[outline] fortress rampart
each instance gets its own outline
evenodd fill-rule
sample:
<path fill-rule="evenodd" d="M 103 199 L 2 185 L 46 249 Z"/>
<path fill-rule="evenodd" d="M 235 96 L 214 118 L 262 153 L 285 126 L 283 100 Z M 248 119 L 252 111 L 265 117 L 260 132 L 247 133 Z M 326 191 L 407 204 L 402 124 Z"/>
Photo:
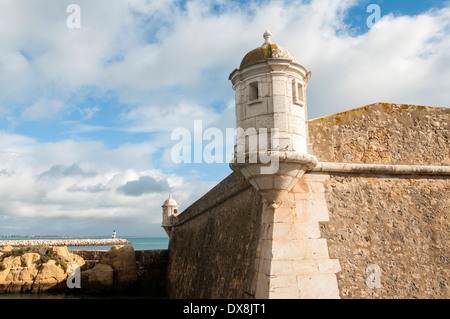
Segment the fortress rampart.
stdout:
<path fill-rule="evenodd" d="M 307 119 L 306 89 L 312 74 L 289 51 L 271 42 L 271 32 L 265 31 L 263 44 L 247 53 L 240 64 L 229 76 L 236 94 L 236 127 L 251 131 L 247 135 L 237 136 L 234 158 L 230 165 L 234 172 L 180 215 L 175 201 L 170 197 L 163 206 L 163 226 L 170 237 L 167 281 L 168 297 L 176 298 L 449 298 L 450 230 L 449 222 L 450 200 L 450 109 L 413 105 L 378 103 L 311 120 Z M 264 155 L 279 165 L 276 170 L 269 170 Z M 276 138 L 269 136 L 274 130 Z"/>
<path fill-rule="evenodd" d="M 191 206 L 176 217 L 170 241 L 167 285 L 169 297 L 176 298 L 449 298 L 450 234 L 449 220 L 450 204 L 450 109 L 442 108 L 379 103 L 323 118 L 308 121 L 309 147 L 320 163 L 315 168 L 306 172 L 290 191 L 278 208 L 272 208 L 242 174 L 234 172 Z"/>

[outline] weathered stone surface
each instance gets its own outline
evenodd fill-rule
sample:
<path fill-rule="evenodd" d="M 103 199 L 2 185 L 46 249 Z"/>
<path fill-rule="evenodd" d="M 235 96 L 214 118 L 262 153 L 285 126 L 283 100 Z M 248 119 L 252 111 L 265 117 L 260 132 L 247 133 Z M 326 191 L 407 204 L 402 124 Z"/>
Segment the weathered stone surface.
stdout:
<path fill-rule="evenodd" d="M 166 291 L 165 286 L 168 255 L 168 249 L 162 250 L 139 250 L 135 251 L 138 278 L 136 284 L 131 289 L 132 294 L 141 294 L 144 296 L 151 296 L 155 298 L 166 297 Z M 84 259 L 85 263 L 81 268 L 81 287 L 83 291 L 101 293 L 107 291 L 114 293 L 114 283 L 112 287 L 107 287 L 104 291 L 89 289 L 89 277 L 96 264 L 101 264 L 101 261 L 108 251 L 94 250 L 72 250 L 72 252 L 78 255 Z"/>
<path fill-rule="evenodd" d="M 175 227 L 170 242 L 167 287 L 170 298 L 248 298 L 255 293 L 252 289 L 253 280 L 256 271 L 254 263 L 259 235 L 261 207 L 261 198 L 239 173 L 234 173 L 178 217 L 184 222 Z M 237 195 L 232 194 L 237 191 Z"/>
<path fill-rule="evenodd" d="M 42 257 L 37 253 L 25 253 L 19 258 L 21 258 L 21 262 L 24 266 L 25 267 L 33 267 L 33 265 Z"/>
<path fill-rule="evenodd" d="M 67 279 L 67 275 L 65 272 L 60 266 L 56 264 L 54 260 L 51 260 L 42 264 L 36 277 L 32 289 L 35 292 L 41 292 L 46 291 L 63 282 Z"/>
<path fill-rule="evenodd" d="M 55 247 L 35 246 L 37 247 L 18 248 L 14 249 L 9 247 L 2 250 L 3 254 L 0 257 L 0 293 L 27 292 L 43 292 L 52 289 L 58 289 L 65 288 L 65 281 L 68 275 L 65 270 L 65 266 L 69 264 L 76 264 L 80 266 L 84 264 L 84 259 L 69 252 L 66 247 Z"/>
<path fill-rule="evenodd" d="M 321 162 L 375 163 L 382 164 L 439 165 L 450 165 L 450 108 L 445 108 L 397 104 L 378 103 L 315 119 L 308 121 L 309 142 L 313 147 L 313 153 Z"/>
<path fill-rule="evenodd" d="M 449 298 L 450 258 L 449 238 L 450 182 L 448 175 L 425 175 L 419 172 L 398 174 L 378 170 L 373 172 L 307 172 L 286 196 L 275 213 L 269 214 L 257 199 L 257 193 L 251 195 L 248 188 L 242 187 L 249 172 L 244 171 L 244 176 L 231 175 L 179 216 L 180 223 L 175 227 L 169 248 L 170 252 L 168 273 L 169 295 L 182 298 L 239 298 L 253 296 L 270 298 Z M 418 106 L 377 103 L 377 104 L 314 120 L 308 122 L 313 153 L 320 161 L 370 164 L 450 166 L 450 109 Z M 368 280 L 377 274 L 373 269 L 380 270 L 380 287 Z M 242 220 L 241 214 L 250 202 L 253 206 Z M 248 243 L 249 250 L 244 252 L 238 242 Z M 236 284 L 226 286 L 220 282 L 221 278 Z M 256 280 L 256 291 L 248 288 Z M 251 293 L 242 295 L 243 290 Z"/>
<path fill-rule="evenodd" d="M 8 252 L 13 250 L 13 247 L 8 245 L 6 246 L 5 246 L 1 248 L 1 252 L 2 254 L 6 252 Z"/>
<path fill-rule="evenodd" d="M 78 255 L 76 254 L 71 253 L 66 246 L 62 246 L 64 247 L 51 247 L 49 248 L 54 257 L 64 261 L 67 265 L 74 264 L 78 265 L 80 267 L 84 265 L 84 259 Z"/>
<path fill-rule="evenodd" d="M 108 292 L 113 289 L 114 279 L 114 269 L 109 265 L 100 263 L 95 265 L 93 269 L 85 270 L 87 271 L 82 272 L 82 278 L 81 280 L 82 284 L 82 288 L 88 291 L 95 292 Z"/>
<path fill-rule="evenodd" d="M 137 278 L 137 269 L 135 252 L 132 246 L 114 246 L 103 256 L 101 264 L 105 264 L 110 265 L 114 271 L 114 277 L 116 286 L 122 289 L 127 289 L 136 282 Z"/>
<path fill-rule="evenodd" d="M 10 257 L 5 257 L 1 263 L 2 264 L 4 268 L 14 268 L 21 267 L 22 262 L 21 261 L 21 257 L 19 256 L 8 256 Z"/>
<path fill-rule="evenodd" d="M 424 178 L 348 175 L 331 175 L 330 181 L 326 183 L 328 205 L 330 213 L 330 221 L 321 225 L 322 236 L 328 239 L 330 257 L 340 259 L 342 271 L 337 274 L 341 298 L 449 298 L 450 258 L 450 247 L 449 243 L 450 233 L 449 221 L 450 201 L 450 180 L 446 178 Z M 366 282 L 369 275 L 367 269 L 369 265 L 378 265 L 381 270 L 380 276 L 381 288 L 370 288 Z"/>

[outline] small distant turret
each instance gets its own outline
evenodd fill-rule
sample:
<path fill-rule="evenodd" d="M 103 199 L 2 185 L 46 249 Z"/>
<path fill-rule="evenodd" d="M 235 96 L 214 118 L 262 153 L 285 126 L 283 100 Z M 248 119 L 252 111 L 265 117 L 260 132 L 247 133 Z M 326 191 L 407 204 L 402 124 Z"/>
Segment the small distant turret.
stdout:
<path fill-rule="evenodd" d="M 172 229 L 172 227 L 178 214 L 178 206 L 177 202 L 173 199 L 171 195 L 169 195 L 169 197 L 164 203 L 162 207 L 163 208 L 162 225 L 168 236 L 170 237 Z"/>

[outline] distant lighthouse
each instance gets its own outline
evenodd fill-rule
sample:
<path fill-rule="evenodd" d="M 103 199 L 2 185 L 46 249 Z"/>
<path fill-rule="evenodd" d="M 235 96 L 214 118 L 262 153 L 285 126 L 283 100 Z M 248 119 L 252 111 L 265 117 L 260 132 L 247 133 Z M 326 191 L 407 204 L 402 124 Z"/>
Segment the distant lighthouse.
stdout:
<path fill-rule="evenodd" d="M 115 239 L 116 237 L 116 230 L 113 230 L 112 237 L 112 239 Z"/>

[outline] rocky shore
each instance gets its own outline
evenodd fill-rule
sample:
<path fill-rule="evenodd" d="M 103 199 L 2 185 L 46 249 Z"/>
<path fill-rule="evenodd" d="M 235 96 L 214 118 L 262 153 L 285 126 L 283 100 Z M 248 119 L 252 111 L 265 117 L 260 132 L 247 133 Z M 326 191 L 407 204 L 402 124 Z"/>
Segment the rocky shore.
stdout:
<path fill-rule="evenodd" d="M 80 256 L 71 252 L 65 247 L 32 246 L 21 248 L 15 248 L 8 246 L 0 249 L 0 293 L 30 293 L 53 292 L 67 292 L 75 287 L 79 288 L 81 292 L 96 293 L 124 292 L 132 289 L 136 283 L 138 278 L 135 252 L 132 246 L 113 246 L 109 251 L 105 252 L 100 262 L 91 269 L 82 270 L 85 260 Z"/>
<path fill-rule="evenodd" d="M 23 247 L 39 245 L 52 246 L 93 246 L 116 245 L 124 245 L 131 244 L 128 240 L 124 239 L 59 239 L 57 240 L 0 240 L 0 247 L 4 247 L 8 246 L 15 247 Z"/>
<path fill-rule="evenodd" d="M 79 267 L 83 266 L 85 262 L 80 256 L 70 253 L 66 247 L 31 246 L 24 248 L 15 248 L 8 246 L 0 249 L 0 293 L 36 292 L 36 293 L 48 291 L 52 289 L 65 289 L 67 285 L 65 281 L 70 274 L 69 272 L 74 266 Z"/>

